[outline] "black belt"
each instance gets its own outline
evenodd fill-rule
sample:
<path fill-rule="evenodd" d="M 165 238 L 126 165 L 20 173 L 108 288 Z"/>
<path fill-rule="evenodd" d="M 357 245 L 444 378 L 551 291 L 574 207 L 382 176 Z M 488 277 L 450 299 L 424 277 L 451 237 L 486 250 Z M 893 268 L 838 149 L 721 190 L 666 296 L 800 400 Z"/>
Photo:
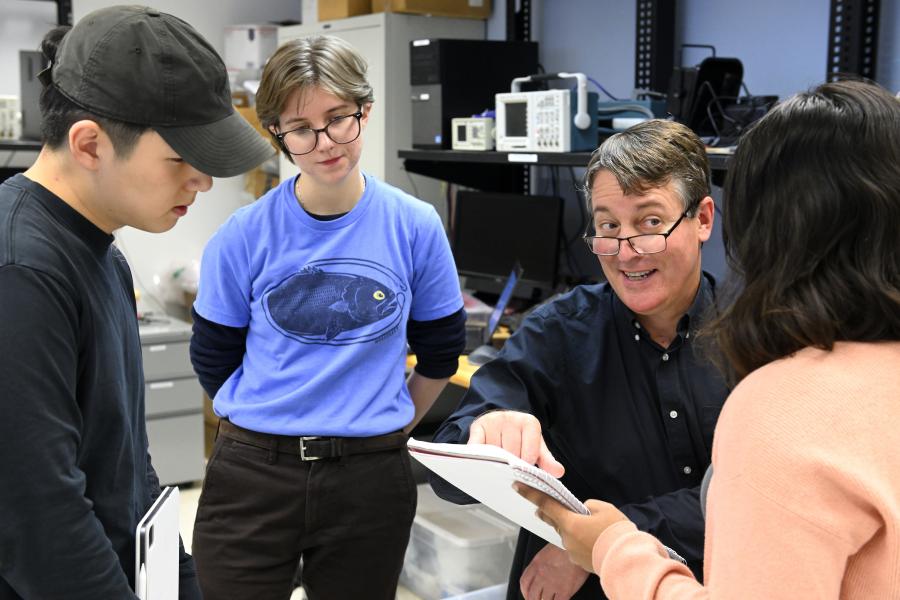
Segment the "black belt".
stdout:
<path fill-rule="evenodd" d="M 289 436 L 256 432 L 238 426 L 223 418 L 219 423 L 219 433 L 225 437 L 265 449 L 299 456 L 301 461 L 310 461 L 397 449 L 405 447 L 408 439 L 406 434 L 399 432 L 370 437 L 333 437 L 311 436 Z"/>

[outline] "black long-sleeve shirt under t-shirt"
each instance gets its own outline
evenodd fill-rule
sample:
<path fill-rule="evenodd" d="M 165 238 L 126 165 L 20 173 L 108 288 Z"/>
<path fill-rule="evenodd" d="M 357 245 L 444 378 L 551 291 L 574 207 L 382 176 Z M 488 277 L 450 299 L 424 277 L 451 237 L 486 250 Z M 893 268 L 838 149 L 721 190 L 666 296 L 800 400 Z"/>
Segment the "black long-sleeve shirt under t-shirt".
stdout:
<path fill-rule="evenodd" d="M 703 312 L 714 302 L 714 281 L 703 274 L 695 301 L 677 325 L 677 336 L 666 349 L 661 347 L 644 334 L 634 314 L 622 303 L 609 285 L 583 286 L 535 310 L 506 343 L 498 358 L 481 367 L 473 376 L 470 388 L 456 412 L 438 429 L 434 442 L 466 443 L 473 419 L 491 410 L 507 409 L 530 413 L 539 419 L 548 448 L 566 469 L 561 481 L 580 499 L 598 498 L 618 506 L 641 530 L 649 532 L 684 557 L 697 576 L 702 576 L 704 524 L 699 504 L 699 486 L 711 458 L 713 430 L 728 391 L 715 368 L 695 354 L 694 342 Z M 547 542 L 522 529 L 511 572 L 508 598 L 519 598 L 519 577 L 536 554 Z M 440 479 L 431 478 L 436 493 L 450 501 L 465 503 L 473 500 Z M 595 575 L 591 576 L 574 598 L 605 598 Z"/>
<path fill-rule="evenodd" d="M 245 355 L 249 327 L 230 327 L 206 319 L 192 308 L 193 332 L 190 344 L 190 358 L 201 385 L 210 398 L 214 398 L 221 387 L 242 363 Z M 432 379 L 442 379 L 450 377 L 457 372 L 459 356 L 465 345 L 465 311 L 461 308 L 457 312 L 442 318 L 429 321 L 417 321 L 410 319 L 407 324 L 407 337 L 410 348 L 417 356 L 416 373 Z M 318 220 L 327 221 L 336 219 L 347 213 L 319 215 L 306 211 L 310 216 Z"/>
<path fill-rule="evenodd" d="M 144 414 L 144 382 L 132 279 L 124 258 L 112 244 L 113 237 L 101 231 L 53 193 L 19 174 L 0 185 L 0 516 L 0 600 L 24 598 L 83 600 L 134 598 L 135 526 L 161 490 L 150 460 Z M 200 598 L 191 558 L 181 551 L 180 599 Z"/>

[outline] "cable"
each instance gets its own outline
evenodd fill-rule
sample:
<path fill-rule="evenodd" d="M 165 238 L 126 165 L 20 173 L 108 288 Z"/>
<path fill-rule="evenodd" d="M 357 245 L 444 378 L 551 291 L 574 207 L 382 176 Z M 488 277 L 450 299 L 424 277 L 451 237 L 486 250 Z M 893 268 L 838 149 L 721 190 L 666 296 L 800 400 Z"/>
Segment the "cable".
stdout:
<path fill-rule="evenodd" d="M 651 119 L 657 118 L 648 107 L 638 104 L 624 104 L 613 107 L 598 107 L 597 111 L 599 114 L 608 113 L 616 113 L 628 111 L 640 112 Z"/>
<path fill-rule="evenodd" d="M 561 234 L 561 241 L 567 267 L 573 279 L 577 279 L 579 271 L 576 258 L 572 251 L 572 247 L 583 233 L 587 223 L 587 217 L 584 206 L 582 202 L 580 187 L 573 167 L 569 166 L 568 169 L 572 184 L 572 188 L 575 193 L 576 208 L 578 212 L 578 223 L 575 231 L 571 237 L 566 234 L 565 227 L 565 213 L 563 216 L 563 222 Z"/>
<path fill-rule="evenodd" d="M 581 189 L 573 167 L 569 166 L 568 168 L 578 202 L 579 212 L 581 218 L 579 222 L 579 228 L 573 238 L 572 243 L 585 233 L 585 231 L 588 224 L 589 217 L 583 200 L 581 196 Z"/>
<path fill-rule="evenodd" d="M 652 90 L 648 89 L 638 88 L 634 88 L 631 96 L 635 99 L 639 99 L 642 97 L 648 97 L 663 99 L 667 99 L 668 95 L 665 93 Z"/>
<path fill-rule="evenodd" d="M 587 81 L 588 80 L 595 85 L 605 94 L 611 99 L 615 101 L 621 100 L 614 96 L 608 91 L 597 81 L 591 77 L 587 77 Z"/>

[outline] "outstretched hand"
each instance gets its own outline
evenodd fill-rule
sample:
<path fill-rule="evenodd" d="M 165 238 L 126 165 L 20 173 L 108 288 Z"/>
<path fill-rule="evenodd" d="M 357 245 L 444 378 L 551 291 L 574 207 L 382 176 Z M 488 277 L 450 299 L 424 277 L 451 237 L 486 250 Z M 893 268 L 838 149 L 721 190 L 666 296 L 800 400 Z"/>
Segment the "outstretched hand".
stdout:
<path fill-rule="evenodd" d="M 564 468 L 552 455 L 542 437 L 540 422 L 533 415 L 515 411 L 494 411 L 477 418 L 470 427 L 468 443 L 473 444 L 477 443 L 494 445 L 501 447 L 532 465 L 536 465 L 557 478 L 563 476 Z"/>
<path fill-rule="evenodd" d="M 518 493 L 537 506 L 537 516 L 555 529 L 559 533 L 571 561 L 587 571 L 593 572 L 592 553 L 596 540 L 609 526 L 619 521 L 627 520 L 627 517 L 612 504 L 596 500 L 588 500 L 585 504 L 592 515 L 581 515 L 570 510 L 549 496 L 524 484 L 516 483 L 514 487 Z"/>

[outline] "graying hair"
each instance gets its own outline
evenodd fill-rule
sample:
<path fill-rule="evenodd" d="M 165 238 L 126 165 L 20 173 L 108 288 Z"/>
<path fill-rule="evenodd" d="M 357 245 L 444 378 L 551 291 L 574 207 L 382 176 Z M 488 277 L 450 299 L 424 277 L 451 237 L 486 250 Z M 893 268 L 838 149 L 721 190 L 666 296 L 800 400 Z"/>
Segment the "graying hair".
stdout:
<path fill-rule="evenodd" d="M 593 152 L 585 173 L 583 190 L 590 210 L 592 185 L 595 178 L 602 169 L 614 175 L 625 194 L 641 195 L 652 189 L 662 187 L 672 181 L 682 201 L 684 211 L 693 217 L 701 199 L 709 194 L 710 169 L 705 147 L 695 133 L 684 125 L 670 121 L 655 119 L 641 123 L 610 137 Z"/>

